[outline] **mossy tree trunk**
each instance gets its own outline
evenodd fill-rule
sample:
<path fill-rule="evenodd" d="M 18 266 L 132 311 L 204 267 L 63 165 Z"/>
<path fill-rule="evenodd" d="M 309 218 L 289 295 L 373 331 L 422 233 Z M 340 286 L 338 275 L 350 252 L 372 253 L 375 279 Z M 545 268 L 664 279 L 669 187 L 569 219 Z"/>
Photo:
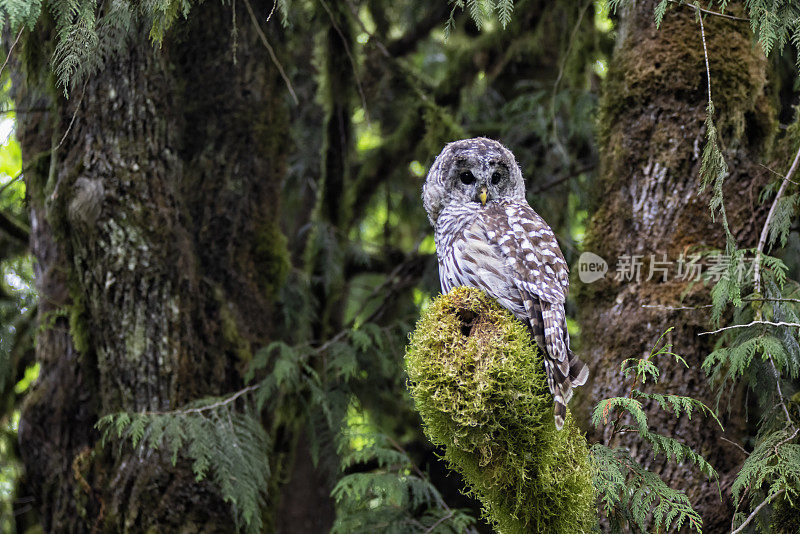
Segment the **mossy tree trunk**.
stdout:
<path fill-rule="evenodd" d="M 670 327 L 675 327 L 668 337 L 674 352 L 686 358 L 689 368 L 661 359 L 662 390 L 698 398 L 713 406 L 715 397 L 699 365 L 712 348 L 713 337 L 697 335 L 708 329 L 709 309 L 675 310 L 666 307 L 705 305 L 709 302 L 708 286 L 679 281 L 674 262 L 665 283 L 659 271 L 649 281 L 651 257 L 676 261 L 681 254 L 726 248 L 721 221 L 712 221 L 708 207 L 709 193 L 699 194 L 699 170 L 705 138 L 704 119 L 708 96 L 701 30 L 691 8 L 669 10 L 659 30 L 653 23 L 654 0 L 637 2 L 621 12 L 618 41 L 608 73 L 601 103 L 600 131 L 601 171 L 594 195 L 598 202 L 591 211 L 584 248 L 607 259 L 610 270 L 605 279 L 586 286 L 577 281 L 584 360 L 589 363 L 593 376 L 573 407 L 586 414 L 599 399 L 628 393 L 618 370 L 623 359 L 647 354 L 660 335 Z M 749 24 L 711 17 L 704 19 L 716 118 L 730 172 L 723 191 L 731 228 L 741 247 L 753 247 L 758 234 L 754 221 L 763 220 L 757 198 L 768 177 L 760 166 L 776 129 L 774 104 L 767 96 L 767 64 L 759 48 L 753 46 Z M 654 459 L 649 447 L 639 447 L 635 438 L 624 434 L 619 443 L 632 447 L 634 458 L 663 477 L 670 486 L 684 490 L 705 520 L 704 532 L 722 532 L 729 528 L 732 510 L 728 489 L 743 456 L 735 446 L 721 439 L 723 434 L 714 423 L 676 418 L 653 408 L 649 411 L 652 429 L 680 439 L 704 455 L 718 471 L 724 500 L 721 504 L 717 485 L 691 469 L 666 463 L 661 455 Z M 746 423 L 742 398 L 732 398 L 729 413 L 721 406 L 726 439 L 739 443 Z M 619 258 L 638 255 L 643 263 L 640 280 L 620 281 L 614 278 Z M 594 439 L 605 440 L 603 432 L 595 432 Z"/>
<path fill-rule="evenodd" d="M 232 21 L 232 8 L 213 1 L 193 9 L 187 21 L 180 20 L 159 50 L 154 50 L 145 27 L 127 36 L 127 49 L 63 99 L 47 74 L 52 35 L 45 28 L 28 37 L 15 59 L 14 93 L 18 108 L 49 109 L 20 115 L 18 131 L 26 166 L 25 177 L 30 197 L 33 250 L 36 260 L 41 330 L 36 349 L 41 368 L 40 379 L 23 412 L 19 434 L 26 470 L 26 485 L 34 496 L 46 532 L 127 531 L 230 531 L 231 510 L 210 482 L 197 483 L 187 461 L 172 467 L 168 454 L 101 447 L 93 424 L 106 413 L 171 410 L 202 396 L 222 394 L 242 387 L 242 374 L 253 350 L 269 342 L 273 334 L 273 302 L 288 267 L 286 246 L 278 221 L 288 123 L 285 86 L 241 4 L 237 23 Z M 271 509 L 278 507 L 277 481 L 284 477 L 277 459 L 290 455 L 296 441 L 290 429 L 277 434 L 271 456 L 275 470 L 269 497 Z M 329 520 L 329 505 L 316 500 L 318 492 L 305 492 L 306 506 L 318 526 Z M 268 13 L 273 4 L 251 0 L 255 11 Z"/>

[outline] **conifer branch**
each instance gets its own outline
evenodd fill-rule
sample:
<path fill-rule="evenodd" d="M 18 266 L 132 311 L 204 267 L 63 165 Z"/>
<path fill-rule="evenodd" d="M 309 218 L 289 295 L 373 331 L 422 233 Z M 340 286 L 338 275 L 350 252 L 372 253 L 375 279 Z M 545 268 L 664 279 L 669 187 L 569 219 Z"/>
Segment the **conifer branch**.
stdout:
<path fill-rule="evenodd" d="M 763 226 L 756 250 L 756 255 L 754 263 L 754 293 L 761 294 L 761 256 L 766 243 L 769 232 L 770 223 L 776 211 L 779 202 L 788 184 L 796 170 L 800 161 L 800 147 L 798 150 L 792 163 L 777 192 L 769 212 Z M 774 375 L 779 401 L 786 417 L 788 425 L 793 423 L 785 403 L 780 384 L 780 375 L 775 364 L 772 354 L 768 354 L 768 358 Z M 760 307 L 756 310 L 756 321 L 760 320 L 764 316 Z M 780 323 L 779 326 L 793 326 L 800 327 L 800 325 L 792 323 Z"/>
<path fill-rule="evenodd" d="M 778 496 L 784 493 L 786 489 L 781 489 L 781 490 L 769 496 L 754 509 L 753 511 L 737 529 L 732 531 L 731 534 L 737 534 L 741 533 L 748 524 L 755 518 L 762 508 L 768 504 Z"/>
<path fill-rule="evenodd" d="M 797 168 L 800 161 L 800 149 L 799 147 L 793 162 L 783 180 L 774 200 L 763 226 L 756 250 L 756 255 L 754 263 L 754 293 L 761 294 L 761 273 L 760 269 L 761 263 L 761 256 L 766 243 L 769 232 L 770 223 L 776 211 L 778 203 Z"/>

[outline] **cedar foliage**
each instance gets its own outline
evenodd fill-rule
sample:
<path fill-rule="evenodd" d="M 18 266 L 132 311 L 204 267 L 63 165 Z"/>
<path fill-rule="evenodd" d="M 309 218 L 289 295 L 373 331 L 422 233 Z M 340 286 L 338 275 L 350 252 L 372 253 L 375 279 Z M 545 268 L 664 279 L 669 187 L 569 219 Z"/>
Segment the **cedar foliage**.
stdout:
<path fill-rule="evenodd" d="M 147 449 L 165 449 L 174 462 L 187 458 L 199 480 L 209 476 L 231 506 L 239 528 L 259 532 L 267 478 L 272 476 L 265 453 L 274 437 L 258 416 L 267 406 L 279 418 L 295 418 L 308 426 L 315 462 L 333 464 L 338 480 L 333 491 L 338 511 L 335 532 L 465 532 L 475 527 L 469 512 L 448 505 L 438 488 L 386 431 L 390 418 L 375 416 L 383 399 L 369 399 L 362 393 L 376 377 L 385 382 L 387 397 L 403 388 L 397 358 L 409 325 L 370 321 L 371 310 L 379 310 L 373 295 L 361 296 L 365 306 L 348 325 L 324 341 L 311 343 L 306 318 L 314 307 L 307 274 L 295 269 L 288 284 L 280 289 L 287 335 L 256 353 L 249 367 L 247 388 L 224 397 L 200 400 L 170 413 L 109 414 L 97 422 L 105 440 L 145 453 Z M 788 268 L 777 249 L 788 245 L 799 210 L 797 185 L 780 176 L 762 192 L 762 202 L 776 206 L 768 224 L 764 250 L 738 248 L 725 216 L 724 189 L 727 168 L 714 118 L 713 94 L 709 94 L 701 180 L 713 193 L 710 208 L 725 227 L 729 239 L 724 254 L 731 259 L 728 269 L 712 289 L 711 321 L 732 320 L 703 365 L 718 388 L 721 404 L 735 386 L 744 383 L 757 398 L 761 417 L 751 451 L 731 489 L 738 508 L 735 525 L 743 525 L 761 503 L 792 503 L 800 490 L 797 402 L 791 401 L 800 366 L 797 325 L 800 321 L 800 286 L 787 277 Z M 126 35 L 142 24 L 156 45 L 193 9 L 202 9 L 201 2 L 182 0 L 127 2 L 1 0 L 0 21 L 15 35 L 37 25 L 44 13 L 53 17 L 56 39 L 51 60 L 57 86 L 70 98 L 86 79 L 103 68 L 126 44 Z M 627 450 L 595 443 L 587 456 L 574 425 L 559 436 L 545 428 L 551 419 L 550 402 L 535 371 L 536 351 L 528 351 L 524 365 L 533 375 L 519 375 L 540 386 L 527 400 L 542 409 L 514 413 L 542 435 L 522 434 L 483 443 L 502 446 L 519 474 L 533 460 L 513 455 L 522 445 L 515 440 L 569 440 L 571 462 L 591 466 L 599 506 L 616 527 L 671 529 L 685 525 L 699 531 L 702 521 L 682 493 L 632 461 Z M 651 402 L 684 418 L 698 411 L 713 415 L 706 407 L 689 398 L 646 392 L 636 386 L 629 397 L 601 400 L 592 418 L 595 425 L 611 424 L 613 431 L 635 432 L 658 453 L 680 462 L 692 462 L 704 476 L 716 476 L 712 467 L 688 445 L 649 430 L 642 403 Z M 786 46 L 800 44 L 800 8 L 789 1 L 747 0 L 742 11 L 765 53 L 774 55 Z M 456 119 L 436 103 L 430 83 L 420 81 L 412 66 L 403 63 L 404 81 L 419 100 L 412 109 L 425 111 L 425 151 L 440 143 L 484 110 L 475 103 Z M 451 39 L 465 22 L 459 12 L 464 10 L 479 30 L 495 19 L 503 29 L 513 25 L 516 7 L 512 0 L 455 0 L 447 3 L 451 14 L 440 26 Z M 0 392 L 13 381 L 12 363 L 20 359 L 18 339 L 33 337 L 30 321 L 35 305 L 27 301 L 1 309 L 20 328 L 0 341 Z M 535 91 L 502 104 L 499 114 L 516 118 L 522 113 L 544 133 L 557 118 L 542 112 L 549 94 Z M 531 504 L 519 493 L 472 489 L 486 498 L 490 516 L 499 524 L 517 524 L 521 510 Z M 342 268 L 346 256 L 353 264 L 370 263 L 365 250 L 338 250 L 333 228 L 314 247 L 324 252 L 336 253 L 336 268 Z M 627 360 L 619 371 L 636 384 L 659 380 L 657 366 L 648 358 Z M 699 3 L 662 1 L 656 5 L 654 19 L 657 25 L 670 9 L 693 9 L 701 17 L 699 7 L 726 12 L 727 0 Z M 389 228 L 390 208 L 404 215 L 411 213 L 407 200 L 386 193 L 385 213 L 369 215 Z M 300 3 L 281 0 L 274 4 L 284 26 L 305 24 L 291 16 Z M 592 103 L 573 101 L 566 91 L 552 95 L 553 110 L 557 101 L 589 111 Z M 741 261 L 758 257 L 762 267 L 759 280 L 741 269 Z M 585 502 L 556 518 L 566 523 L 570 514 L 590 524 Z M 769 505 L 754 519 L 762 532 L 770 529 Z M 482 479 L 481 461 L 463 458 L 475 479 Z M 796 124 L 786 135 L 793 147 L 800 142 Z M 577 498 L 587 496 L 583 481 L 576 477 Z M 786 151 L 782 173 L 788 169 L 794 147 Z M 571 140 L 589 136 L 585 131 L 574 130 Z M 504 387 L 494 390 L 501 398 L 512 390 Z M 610 418 L 615 409 L 631 418 Z M 612 11 L 626 0 L 609 0 Z M 480 407 L 498 408 L 492 399 Z M 457 451 L 445 458 L 456 464 Z M 463 406 L 452 414 L 468 415 Z M 650 356 L 666 355 L 661 347 Z M 358 123 L 362 132 L 373 126 Z"/>
<path fill-rule="evenodd" d="M 613 532 L 622 532 L 624 527 L 643 532 L 679 530 L 685 525 L 692 530 L 702 532 L 702 520 L 681 488 L 670 488 L 657 474 L 650 472 L 633 459 L 627 449 L 596 443 L 591 448 L 594 470 L 594 481 L 601 510 L 609 520 Z M 643 408 L 643 402 L 649 402 L 668 412 L 672 412 L 676 418 L 685 416 L 691 419 L 693 413 L 700 413 L 711 417 L 717 424 L 721 424 L 712 410 L 698 400 L 683 396 L 646 392 L 641 389 L 649 381 L 657 385 L 661 374 L 656 361 L 662 357 L 672 357 L 685 366 L 685 360 L 672 352 L 669 344 L 660 345 L 671 329 L 661 335 L 652 351 L 644 358 L 630 358 L 623 361 L 619 372 L 632 382 L 627 396 L 604 399 L 597 404 L 592 414 L 592 423 L 597 427 L 610 425 L 611 435 L 606 441 L 611 443 L 616 433 L 633 432 L 650 446 L 654 455 L 662 454 L 679 465 L 687 461 L 710 479 L 718 479 L 716 471 L 699 453 L 677 439 L 653 431 L 648 427 L 647 415 Z"/>

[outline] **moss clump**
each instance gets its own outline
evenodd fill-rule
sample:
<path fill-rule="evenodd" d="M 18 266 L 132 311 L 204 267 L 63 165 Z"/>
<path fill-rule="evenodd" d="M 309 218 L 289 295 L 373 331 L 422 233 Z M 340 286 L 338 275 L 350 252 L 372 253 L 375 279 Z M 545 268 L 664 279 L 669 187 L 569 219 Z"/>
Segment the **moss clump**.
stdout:
<path fill-rule="evenodd" d="M 524 326 L 480 291 L 467 288 L 458 288 L 434 301 L 418 323 L 406 352 L 406 364 L 415 405 L 422 417 L 426 434 L 432 442 L 445 448 L 444 457 L 450 466 L 460 472 L 468 485 L 468 491 L 482 502 L 485 513 L 500 533 L 548 532 L 552 534 L 590 532 L 597 523 L 586 440 L 568 416 L 562 431 L 555 430 L 552 397 L 547 388 L 542 359 Z"/>
<path fill-rule="evenodd" d="M 73 303 L 69 309 L 69 328 L 73 343 L 74 348 L 81 354 L 86 354 L 90 348 L 89 331 L 87 319 L 86 300 L 85 296 L 77 291 L 71 291 Z"/>

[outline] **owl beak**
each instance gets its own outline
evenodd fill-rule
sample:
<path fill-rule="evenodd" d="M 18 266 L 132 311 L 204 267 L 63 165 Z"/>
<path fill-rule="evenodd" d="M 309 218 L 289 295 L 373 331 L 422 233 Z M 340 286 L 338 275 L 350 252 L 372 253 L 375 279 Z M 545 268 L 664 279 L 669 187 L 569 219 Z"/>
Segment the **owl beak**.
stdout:
<path fill-rule="evenodd" d="M 479 197 L 481 202 L 482 206 L 485 206 L 487 200 L 488 190 L 486 186 L 482 185 L 480 189 Z"/>

